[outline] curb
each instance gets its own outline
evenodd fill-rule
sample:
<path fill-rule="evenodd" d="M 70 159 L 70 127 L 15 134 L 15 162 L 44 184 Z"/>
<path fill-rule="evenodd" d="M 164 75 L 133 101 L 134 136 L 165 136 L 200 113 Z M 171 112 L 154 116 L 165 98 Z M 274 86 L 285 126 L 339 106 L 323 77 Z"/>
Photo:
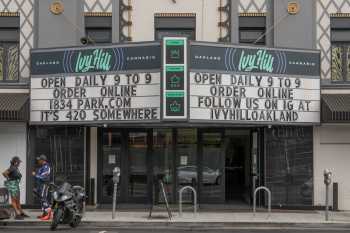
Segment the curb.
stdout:
<path fill-rule="evenodd" d="M 80 228 L 103 228 L 134 229 L 180 229 L 203 230 L 223 229 L 246 228 L 284 228 L 295 229 L 299 228 L 306 229 L 316 229 L 320 228 L 325 229 L 350 229 L 350 223 L 344 222 L 324 222 L 312 223 L 278 222 L 204 222 L 166 222 L 162 221 L 142 222 L 115 222 L 87 221 L 83 221 L 79 227 Z M 9 227 L 13 228 L 28 227 L 49 227 L 50 222 L 26 221 L 0 221 L 0 227 Z"/>

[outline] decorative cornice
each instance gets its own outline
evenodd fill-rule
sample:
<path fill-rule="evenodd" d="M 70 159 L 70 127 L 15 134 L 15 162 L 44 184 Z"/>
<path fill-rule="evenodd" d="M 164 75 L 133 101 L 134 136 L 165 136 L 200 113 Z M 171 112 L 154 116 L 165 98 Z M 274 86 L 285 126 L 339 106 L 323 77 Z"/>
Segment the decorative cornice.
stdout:
<path fill-rule="evenodd" d="M 0 17 L 16 17 L 20 16 L 19 12 L 0 12 Z"/>
<path fill-rule="evenodd" d="M 194 13 L 155 13 L 155 15 L 154 13 L 155 17 L 194 17 L 197 15 Z"/>
<path fill-rule="evenodd" d="M 265 13 L 252 13 L 249 12 L 245 13 L 239 13 L 239 16 L 248 17 L 256 17 L 267 16 L 267 13 L 263 12 Z"/>
<path fill-rule="evenodd" d="M 330 17 L 350 17 L 350 13 L 332 13 L 331 12 Z"/>

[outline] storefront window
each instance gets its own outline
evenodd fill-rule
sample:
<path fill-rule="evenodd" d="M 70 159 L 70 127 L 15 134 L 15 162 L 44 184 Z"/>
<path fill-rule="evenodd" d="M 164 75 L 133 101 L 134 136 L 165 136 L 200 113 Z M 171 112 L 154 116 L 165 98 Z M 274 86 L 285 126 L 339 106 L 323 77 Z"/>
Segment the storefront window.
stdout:
<path fill-rule="evenodd" d="M 112 42 L 112 16 L 85 16 L 85 30 L 86 36 L 90 39 L 93 44 L 107 44 Z"/>
<path fill-rule="evenodd" d="M 58 184 L 65 180 L 73 185 L 79 185 L 84 187 L 84 145 L 85 147 L 84 138 L 84 128 L 80 127 L 38 127 L 30 129 L 30 144 L 31 152 L 30 150 L 29 168 L 31 171 L 37 169 L 35 158 L 41 154 L 47 155 L 48 161 L 52 168 L 52 181 Z M 33 203 L 33 195 L 29 192 L 28 199 L 28 203 Z M 34 180 L 28 180 L 30 186 L 34 187 Z"/>
<path fill-rule="evenodd" d="M 7 81 L 13 81 L 18 80 L 19 72 L 19 49 L 18 42 L 8 43 L 2 43 L 0 40 L 0 81 L 6 80 Z"/>
<path fill-rule="evenodd" d="M 19 77 L 19 50 L 20 28 L 20 16 L 0 16 L 0 81 L 11 81 L 9 82 L 17 81 Z"/>
<path fill-rule="evenodd" d="M 254 44 L 264 46 L 266 43 L 266 38 L 265 34 L 266 30 L 266 17 L 264 16 L 240 16 L 239 19 L 239 43 L 242 44 Z"/>
<path fill-rule="evenodd" d="M 197 189 L 198 185 L 198 179 L 197 156 L 197 129 L 177 129 L 177 166 L 176 170 L 177 176 L 177 190 L 181 189 L 182 187 L 190 185 Z M 190 191 L 185 191 L 183 194 L 183 201 L 192 201 L 192 195 Z"/>
<path fill-rule="evenodd" d="M 79 185 L 84 186 L 83 180 L 84 180 L 84 128 L 66 127 L 56 127 L 48 128 L 44 127 L 42 128 L 37 128 L 37 135 L 34 156 L 42 154 L 46 155 L 52 168 L 53 174 L 53 180 L 65 180 L 72 183 L 74 185 Z"/>
<path fill-rule="evenodd" d="M 331 73 L 332 81 L 335 82 L 346 82 L 350 81 L 350 44 L 344 45 L 339 44 L 337 45 L 333 45 L 332 48 L 332 56 L 331 69 Z"/>
<path fill-rule="evenodd" d="M 270 188 L 272 195 L 272 204 L 281 206 L 285 205 L 290 206 L 312 206 L 313 186 L 313 131 L 312 127 L 274 127 L 267 130 L 266 157 L 266 184 L 268 188 Z"/>
<path fill-rule="evenodd" d="M 342 81 L 343 79 L 343 75 L 342 56 L 342 48 L 339 46 L 332 46 L 332 56 L 331 73 L 332 81 Z"/>
<path fill-rule="evenodd" d="M 222 139 L 222 133 L 203 133 L 202 136 L 203 163 L 202 172 L 202 184 L 201 195 L 204 200 L 208 200 L 210 202 L 223 202 L 225 197 L 223 190 L 223 166 Z"/>
<path fill-rule="evenodd" d="M 196 38 L 196 17 L 194 16 L 189 17 L 188 15 L 184 17 L 171 17 L 157 16 L 154 18 L 155 32 L 155 40 L 162 40 L 163 37 L 185 37 L 189 40 L 195 40 Z"/>
<path fill-rule="evenodd" d="M 334 82 L 350 82 L 350 66 L 349 68 L 350 60 L 350 43 L 349 39 L 350 33 L 350 28 L 349 24 L 350 22 L 350 18 L 346 17 L 330 17 L 331 43 L 332 44 L 331 51 L 331 80 Z"/>
<path fill-rule="evenodd" d="M 128 138 L 129 162 L 129 198 L 148 198 L 147 179 L 147 153 L 148 149 L 147 138 L 147 132 L 129 132 Z"/>

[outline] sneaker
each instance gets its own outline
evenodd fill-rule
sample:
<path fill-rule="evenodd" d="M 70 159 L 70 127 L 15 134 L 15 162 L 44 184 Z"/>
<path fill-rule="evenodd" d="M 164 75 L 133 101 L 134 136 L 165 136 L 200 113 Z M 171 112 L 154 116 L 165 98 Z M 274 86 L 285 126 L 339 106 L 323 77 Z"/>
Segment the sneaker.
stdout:
<path fill-rule="evenodd" d="M 16 215 L 14 219 L 17 220 L 24 220 L 24 217 L 20 215 Z"/>
<path fill-rule="evenodd" d="M 40 220 L 45 221 L 50 220 L 50 215 L 48 214 L 45 215 L 40 218 Z"/>
<path fill-rule="evenodd" d="M 30 216 L 23 212 L 22 214 L 21 212 L 21 216 L 25 218 L 29 218 Z"/>
<path fill-rule="evenodd" d="M 40 219 L 44 221 L 46 221 L 51 219 L 52 212 L 51 208 L 48 208 L 46 214 L 41 217 Z"/>
<path fill-rule="evenodd" d="M 45 217 L 45 212 L 44 212 L 36 217 L 39 219 L 42 218 L 44 215 Z"/>

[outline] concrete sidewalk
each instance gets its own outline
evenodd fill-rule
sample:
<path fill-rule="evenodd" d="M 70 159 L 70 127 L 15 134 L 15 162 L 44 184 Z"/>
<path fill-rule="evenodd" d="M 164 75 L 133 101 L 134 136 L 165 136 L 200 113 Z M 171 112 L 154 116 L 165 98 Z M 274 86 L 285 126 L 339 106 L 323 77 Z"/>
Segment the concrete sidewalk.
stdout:
<path fill-rule="evenodd" d="M 181 218 L 177 212 L 173 212 L 173 218 L 169 220 L 166 212 L 161 212 L 157 211 L 152 214 L 152 218 L 148 219 L 148 212 L 144 211 L 118 211 L 116 214 L 116 219 L 112 219 L 111 211 L 106 211 L 97 210 L 85 212 L 82 226 L 106 227 L 137 228 L 189 228 L 193 229 L 214 228 L 247 227 L 309 227 L 313 228 L 318 227 L 333 227 L 350 228 L 350 212 L 330 212 L 330 220 L 326 222 L 324 219 L 324 211 L 297 211 L 299 212 L 283 211 L 273 212 L 270 214 L 263 212 L 259 212 L 254 215 L 252 212 L 199 212 L 196 216 L 192 213 L 186 211 Z M 36 217 L 40 213 L 36 210 L 27 210 L 27 213 L 31 216 L 23 221 L 18 221 L 11 219 L 4 221 L 0 221 L 0 224 L 4 223 L 9 226 L 37 226 L 48 225 L 50 221 L 39 221 Z"/>

